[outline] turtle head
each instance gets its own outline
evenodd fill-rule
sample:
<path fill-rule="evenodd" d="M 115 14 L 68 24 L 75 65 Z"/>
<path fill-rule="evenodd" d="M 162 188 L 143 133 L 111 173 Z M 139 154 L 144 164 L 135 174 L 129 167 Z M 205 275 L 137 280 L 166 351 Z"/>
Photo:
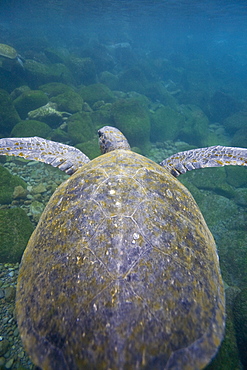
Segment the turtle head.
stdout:
<path fill-rule="evenodd" d="M 99 143 L 102 155 L 103 154 L 104 154 L 117 149 L 121 149 L 130 150 L 130 146 L 127 140 L 123 134 L 117 128 L 109 126 L 104 126 L 104 127 L 98 130 L 99 139 Z"/>

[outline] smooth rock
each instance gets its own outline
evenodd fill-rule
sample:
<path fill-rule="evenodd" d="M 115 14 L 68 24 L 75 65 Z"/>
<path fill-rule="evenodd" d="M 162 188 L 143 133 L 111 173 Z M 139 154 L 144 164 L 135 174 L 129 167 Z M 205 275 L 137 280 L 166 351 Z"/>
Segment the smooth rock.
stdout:
<path fill-rule="evenodd" d="M 8 340 L 4 339 L 1 341 L 0 342 L 0 356 L 4 355 L 7 351 L 9 347 L 9 345 L 10 345 Z"/>
<path fill-rule="evenodd" d="M 4 293 L 5 291 L 5 297 L 6 301 L 9 301 L 14 300 L 15 296 L 16 290 L 14 286 L 10 286 L 6 288 L 5 287 Z"/>
<path fill-rule="evenodd" d="M 5 365 L 6 370 L 7 369 L 11 369 L 12 365 L 13 365 L 14 359 L 10 359 L 10 361 L 9 359 Z"/>
<path fill-rule="evenodd" d="M 13 199 L 17 199 L 26 198 L 27 192 L 26 188 L 25 190 L 20 184 L 18 187 L 17 185 L 14 189 L 13 195 Z"/>
<path fill-rule="evenodd" d="M 41 183 L 41 184 L 38 185 L 33 187 L 32 189 L 32 193 L 34 194 L 38 194 L 46 192 L 47 190 L 45 185 Z"/>

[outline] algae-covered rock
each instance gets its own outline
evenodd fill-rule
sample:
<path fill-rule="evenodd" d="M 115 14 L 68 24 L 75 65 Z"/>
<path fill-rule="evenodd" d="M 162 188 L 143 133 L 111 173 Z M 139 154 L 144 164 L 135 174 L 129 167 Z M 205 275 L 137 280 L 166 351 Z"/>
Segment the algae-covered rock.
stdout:
<path fill-rule="evenodd" d="M 146 90 L 148 82 L 146 77 L 141 67 L 134 67 L 122 72 L 119 77 L 119 86 L 120 90 L 127 92 L 130 91 L 134 91 L 139 93 L 144 94 Z"/>
<path fill-rule="evenodd" d="M 77 148 L 83 152 L 85 154 L 91 159 L 93 159 L 97 157 L 102 154 L 101 153 L 98 144 L 98 140 L 96 137 L 95 139 L 85 142 L 77 144 L 76 147 Z"/>
<path fill-rule="evenodd" d="M 206 190 L 210 190 L 216 193 L 217 194 L 222 195 L 228 198 L 233 198 L 234 196 L 234 190 L 226 181 L 226 175 L 225 168 L 221 167 L 223 168 L 206 168 L 200 171 L 200 173 L 196 172 L 190 176 L 190 180 L 197 188 Z"/>
<path fill-rule="evenodd" d="M 208 112 L 210 97 L 210 91 L 206 90 L 202 90 L 197 87 L 191 90 L 185 89 L 181 90 L 178 95 L 178 100 L 180 104 L 184 104 L 187 105 L 191 104 L 195 105 L 199 107 L 207 114 Z"/>
<path fill-rule="evenodd" d="M 234 305 L 234 319 L 236 331 L 237 342 L 240 356 L 244 369 L 246 369 L 247 367 L 247 312 L 247 288 L 244 288 L 238 295 L 236 298 Z"/>
<path fill-rule="evenodd" d="M 186 62 L 185 59 L 185 55 L 180 54 L 176 53 L 172 53 L 169 55 L 169 59 L 165 58 L 154 58 L 150 64 L 151 68 L 150 74 L 152 75 L 154 71 L 157 73 L 158 77 L 161 77 L 161 81 L 165 81 L 165 85 L 169 90 L 173 90 L 177 89 L 177 84 L 181 85 L 183 81 L 185 69 L 184 68 Z M 192 58 L 189 58 L 190 63 Z"/>
<path fill-rule="evenodd" d="M 111 111 L 112 107 L 112 103 L 107 103 L 100 106 L 100 107 L 92 112 L 91 115 L 92 120 L 95 126 L 99 128 L 105 125 L 109 125 L 114 124 L 113 120 L 112 119 L 112 113 Z M 93 106 L 95 110 L 97 102 Z"/>
<path fill-rule="evenodd" d="M 25 82 L 22 77 L 23 77 L 23 70 L 12 73 L 3 69 L 0 66 L 0 89 L 3 89 L 9 93 L 11 93 L 15 88 L 24 84 Z"/>
<path fill-rule="evenodd" d="M 27 59 L 25 63 L 25 66 L 26 76 L 30 86 L 34 87 L 32 88 L 37 88 L 39 85 L 44 84 L 51 81 L 52 80 L 50 70 L 48 66 L 44 64 L 31 59 Z"/>
<path fill-rule="evenodd" d="M 32 111 L 28 112 L 28 119 L 31 120 L 35 120 L 39 121 L 44 122 L 50 126 L 51 127 L 55 127 L 63 122 L 64 114 L 64 113 L 57 110 L 56 108 L 57 104 L 49 102 L 47 104 Z"/>
<path fill-rule="evenodd" d="M 32 233 L 34 228 L 29 219 L 26 213 L 23 209 L 19 208 L 12 208 L 8 209 L 0 209 L 0 263 L 13 263 L 20 262 L 23 252 Z"/>
<path fill-rule="evenodd" d="M 128 138 L 131 146 L 137 146 L 141 148 L 145 148 L 149 144 L 150 132 L 150 120 L 148 111 L 146 107 L 137 99 L 127 99 L 125 100 L 120 100 L 116 102 L 112 105 L 112 114 L 115 126 L 122 131 L 124 135 Z"/>
<path fill-rule="evenodd" d="M 184 86 L 186 90 L 192 91 L 198 89 L 196 90 L 210 91 L 214 85 L 215 82 L 212 76 L 210 69 L 209 64 L 204 57 L 197 55 L 201 53 L 195 53 L 194 57 L 190 58 L 186 61 L 182 62 L 183 64 L 182 73 L 182 77 L 181 81 Z"/>
<path fill-rule="evenodd" d="M 23 186 L 19 185 L 17 186 L 15 186 L 14 190 L 12 195 L 13 199 L 22 199 L 26 198 L 27 194 L 27 189 L 23 188 Z"/>
<path fill-rule="evenodd" d="M 148 97 L 153 101 L 158 101 L 163 104 L 166 105 L 170 106 L 172 108 L 176 108 L 177 104 L 177 100 L 176 99 L 172 93 L 168 91 L 162 82 L 151 82 L 153 83 L 149 83 L 144 94 Z"/>
<path fill-rule="evenodd" d="M 54 47 L 49 47 L 44 49 L 44 53 L 51 63 L 66 63 L 68 60 L 69 56 L 69 52 L 68 50 L 64 48 Z"/>
<path fill-rule="evenodd" d="M 234 199 L 236 203 L 237 204 L 244 207 L 247 207 L 247 187 L 243 188 L 240 188 L 235 190 L 235 195 Z"/>
<path fill-rule="evenodd" d="M 181 177 L 179 180 L 191 193 L 193 196 L 196 202 L 199 204 L 203 201 L 205 197 L 201 190 L 194 185 L 190 180 L 190 178 L 186 178 L 186 173 L 185 176 L 179 176 Z"/>
<path fill-rule="evenodd" d="M 0 355 L 1 357 L 6 353 L 10 346 L 10 344 L 8 340 L 3 338 L 2 339 L 0 342 Z"/>
<path fill-rule="evenodd" d="M 244 207 L 239 207 L 235 200 L 236 195 L 236 191 L 232 189 L 234 198 L 230 199 L 227 197 L 221 195 L 215 194 L 213 190 L 201 190 L 201 195 L 197 197 L 198 192 L 194 192 L 194 187 L 189 186 L 192 182 L 193 173 L 200 175 L 202 171 L 206 171 L 208 169 L 204 169 L 199 171 L 192 171 L 180 177 L 183 184 L 186 178 L 187 181 L 186 186 L 187 186 L 196 200 L 208 226 L 212 233 L 216 242 L 221 264 L 221 269 L 224 281 L 226 281 L 229 285 L 236 284 L 247 284 L 247 272 L 246 268 L 247 262 L 247 251 L 246 247 L 247 243 L 246 224 L 246 211 Z"/>
<path fill-rule="evenodd" d="M 93 84 L 96 82 L 96 70 L 94 62 L 91 58 L 82 58 L 75 56 L 71 56 L 70 58 L 69 65 L 70 69 L 72 72 L 74 77 L 77 84 L 82 84 L 86 85 Z"/>
<path fill-rule="evenodd" d="M 226 176 L 226 180 L 228 184 L 237 188 L 246 186 L 247 188 L 247 175 L 246 168 L 245 168 L 242 166 L 226 166 L 225 168 Z"/>
<path fill-rule="evenodd" d="M 14 126 L 20 119 L 19 115 L 16 110 L 13 104 L 12 100 L 9 95 L 5 90 L 0 89 L 0 132 L 1 136 L 7 136 L 9 135 L 11 130 Z"/>
<path fill-rule="evenodd" d="M 0 204 L 9 204 L 12 202 L 15 189 L 17 186 L 21 186 L 22 188 L 26 189 L 27 185 L 26 184 L 22 179 L 15 175 L 12 175 L 5 167 L 1 166 L 0 167 Z"/>
<path fill-rule="evenodd" d="M 220 91 L 216 91 L 214 95 L 212 97 L 210 103 L 209 111 L 210 119 L 215 122 L 222 122 L 228 117 L 240 110 L 241 106 L 241 105 L 236 99 L 229 95 L 225 93 Z"/>
<path fill-rule="evenodd" d="M 51 131 L 51 129 L 46 123 L 34 120 L 24 120 L 22 121 L 21 121 L 16 125 L 15 126 L 11 132 L 11 136 L 14 137 L 27 137 L 38 136 L 43 138 L 47 138 Z"/>
<path fill-rule="evenodd" d="M 228 285 L 236 282 L 242 286 L 247 286 L 247 272 L 246 268 L 247 262 L 247 250 L 246 245 L 247 245 L 246 222 L 246 214 L 237 213 L 229 212 L 231 210 L 229 208 L 224 210 L 226 215 L 222 221 L 218 223 L 218 230 L 214 227 L 210 230 L 214 231 L 215 229 L 217 233 L 215 236 L 219 250 L 220 259 L 226 270 L 231 279 L 230 281 L 225 278 L 223 273 L 223 279 L 227 281 Z M 228 225 L 223 233 L 221 226 L 224 222 Z M 237 204 L 235 206 L 238 212 Z M 217 202 L 215 206 L 218 206 Z"/>
<path fill-rule="evenodd" d="M 202 212 L 207 224 L 211 231 L 215 226 L 217 229 L 220 224 L 229 224 L 231 216 L 235 219 L 235 223 L 231 222 L 231 229 L 232 229 L 241 223 L 237 218 L 238 212 L 238 208 L 233 199 L 236 191 L 230 186 L 226 188 L 224 184 L 226 177 L 224 168 L 205 168 L 198 171 L 194 171 L 188 172 L 181 177 L 181 182 L 186 183 L 193 196 L 194 195 L 193 188 L 200 189 L 203 191 L 201 197 L 197 199 L 199 207 Z M 222 230 L 216 229 L 224 234 L 226 231 L 223 227 Z M 190 184 L 194 185 L 191 188 Z"/>
<path fill-rule="evenodd" d="M 218 352 L 215 357 L 212 361 L 205 369 L 206 370 L 241 370 L 242 368 L 239 354 L 236 339 L 236 333 L 234 325 L 233 304 L 234 298 L 239 290 L 239 289 L 234 287 L 230 287 L 226 289 L 226 325 L 224 338 Z"/>
<path fill-rule="evenodd" d="M 231 136 L 231 141 L 230 145 L 233 146 L 243 147 L 247 147 L 247 129 L 246 125 L 247 119 L 247 111 L 242 110 L 231 115 L 224 120 L 223 125 L 225 129 Z"/>
<path fill-rule="evenodd" d="M 92 105 L 96 102 L 101 100 L 105 102 L 105 103 L 109 102 L 113 102 L 115 99 L 114 95 L 110 89 L 106 86 L 104 84 L 98 83 L 97 84 L 93 84 L 86 86 L 80 88 L 78 92 L 83 99 L 84 100 L 91 106 Z"/>
<path fill-rule="evenodd" d="M 22 85 L 18 87 L 13 90 L 12 91 L 10 94 L 11 99 L 14 100 L 24 93 L 24 92 L 29 91 L 31 90 L 29 86 L 25 85 Z"/>
<path fill-rule="evenodd" d="M 52 131 L 49 135 L 49 139 L 53 141 L 64 143 L 68 143 L 70 140 L 70 138 L 67 132 L 59 128 L 53 130 Z"/>
<path fill-rule="evenodd" d="M 83 99 L 80 95 L 72 90 L 68 90 L 62 94 L 60 94 L 50 99 L 52 100 L 50 101 L 56 103 L 57 107 L 58 110 L 71 113 L 75 113 L 82 110 Z"/>
<path fill-rule="evenodd" d="M 241 129 L 246 128 L 247 116 L 247 112 L 245 111 L 240 111 L 226 118 L 224 122 L 224 126 L 228 132 L 232 133 L 231 134 Z"/>
<path fill-rule="evenodd" d="M 43 212 L 44 208 L 44 204 L 36 200 L 35 200 L 31 203 L 30 208 L 30 212 L 34 221 L 37 222 L 38 222 L 40 217 Z"/>
<path fill-rule="evenodd" d="M 231 141 L 231 145 L 234 146 L 242 147 L 247 148 L 247 127 L 240 129 L 236 131 Z"/>
<path fill-rule="evenodd" d="M 113 74 L 108 71 L 103 71 L 105 72 L 102 72 L 99 78 L 100 82 L 108 87 L 112 90 L 116 90 L 119 89 L 119 81 L 118 76 L 117 76 Z"/>
<path fill-rule="evenodd" d="M 192 105 L 183 105 L 180 112 L 184 117 L 184 125 L 180 132 L 179 138 L 183 141 L 195 146 L 200 147 L 209 146 L 209 139 L 208 135 L 209 131 L 208 127 L 209 125 L 209 121 L 207 117 L 199 107 Z"/>
<path fill-rule="evenodd" d="M 47 65 L 36 61 L 35 60 L 27 59 L 25 63 L 25 67 L 26 77 L 29 83 L 32 88 L 36 88 L 41 85 L 51 82 L 61 82 L 67 84 L 73 84 L 74 82 L 73 76 L 69 70 L 64 64 L 60 63 L 51 64 Z"/>
<path fill-rule="evenodd" d="M 80 143 L 88 141 L 92 139 L 94 134 L 92 121 L 89 113 L 83 112 L 78 112 L 69 117 L 67 121 L 68 129 L 68 134 L 74 145 L 75 144 Z"/>
<path fill-rule="evenodd" d="M 14 105 L 21 118 L 24 119 L 27 117 L 29 111 L 35 110 L 36 109 L 48 103 L 48 98 L 46 94 L 42 91 L 38 90 L 28 90 L 23 93 L 17 98 L 14 101 Z"/>
<path fill-rule="evenodd" d="M 182 115 L 170 107 L 161 105 L 151 116 L 151 140 L 155 142 L 155 141 L 159 141 L 174 140 L 178 137 L 180 130 L 184 123 L 184 119 Z"/>
<path fill-rule="evenodd" d="M 62 94 L 63 94 L 69 91 L 74 91 L 73 88 L 65 84 L 57 82 L 52 82 L 50 83 L 49 83 L 39 86 L 39 89 L 43 91 L 44 93 L 48 95 L 49 98 Z"/>

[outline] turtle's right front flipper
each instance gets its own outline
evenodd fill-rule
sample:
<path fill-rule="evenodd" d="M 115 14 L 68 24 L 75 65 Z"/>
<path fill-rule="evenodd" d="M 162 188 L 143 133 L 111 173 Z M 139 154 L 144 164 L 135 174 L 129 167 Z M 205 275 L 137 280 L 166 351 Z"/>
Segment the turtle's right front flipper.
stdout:
<path fill-rule="evenodd" d="M 46 163 L 58 168 L 63 171 L 70 175 L 74 173 L 75 171 L 86 163 L 90 161 L 90 159 L 78 149 L 68 145 L 63 144 L 48 140 L 38 137 L 30 137 L 26 138 L 6 138 L 0 139 L 0 155 L 16 156 L 21 157 L 27 159 L 34 160 Z"/>

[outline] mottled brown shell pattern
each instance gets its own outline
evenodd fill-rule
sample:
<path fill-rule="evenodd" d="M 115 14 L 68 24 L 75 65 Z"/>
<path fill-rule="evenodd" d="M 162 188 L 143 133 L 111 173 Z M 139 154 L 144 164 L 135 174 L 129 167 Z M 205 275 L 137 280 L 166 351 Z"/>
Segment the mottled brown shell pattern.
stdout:
<path fill-rule="evenodd" d="M 187 189 L 162 167 L 139 155 L 127 150 L 117 150 L 101 156 L 86 164 L 58 188 L 49 202 L 29 242 L 23 257 L 18 282 L 16 307 L 18 322 L 23 342 L 34 363 L 44 369 L 127 369 L 202 369 L 213 357 L 222 339 L 224 330 L 224 295 L 215 243 L 198 207 Z"/>

